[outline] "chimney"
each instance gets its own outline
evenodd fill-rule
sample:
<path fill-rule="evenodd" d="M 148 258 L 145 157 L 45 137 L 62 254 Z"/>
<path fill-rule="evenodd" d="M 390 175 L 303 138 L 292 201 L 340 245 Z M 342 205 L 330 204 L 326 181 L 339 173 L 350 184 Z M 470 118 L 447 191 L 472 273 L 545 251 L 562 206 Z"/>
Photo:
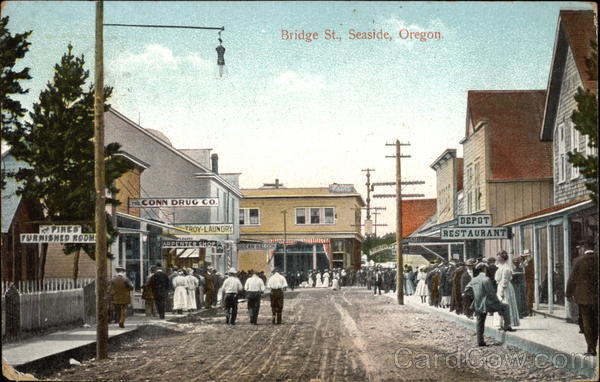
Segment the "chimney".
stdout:
<path fill-rule="evenodd" d="M 218 156 L 216 153 L 211 155 L 211 159 L 212 171 L 213 173 L 218 174 Z"/>

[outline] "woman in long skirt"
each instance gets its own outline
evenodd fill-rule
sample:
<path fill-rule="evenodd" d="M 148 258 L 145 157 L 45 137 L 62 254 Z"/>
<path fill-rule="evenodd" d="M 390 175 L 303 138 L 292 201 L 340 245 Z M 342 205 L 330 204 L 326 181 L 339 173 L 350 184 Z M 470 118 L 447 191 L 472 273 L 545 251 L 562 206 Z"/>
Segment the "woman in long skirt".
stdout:
<path fill-rule="evenodd" d="M 511 282 L 512 276 L 512 263 L 508 259 L 508 255 L 505 251 L 501 251 L 497 257 L 498 268 L 495 275 L 495 279 L 497 282 L 498 287 L 497 292 L 498 299 L 505 303 L 509 306 L 510 323 L 505 323 L 499 322 L 501 327 L 508 326 L 520 326 L 518 305 L 514 288 Z M 502 321 L 501 319 L 497 320 L 495 318 L 494 323 L 498 321 Z"/>
<path fill-rule="evenodd" d="M 322 277 L 320 272 L 319 271 L 316 275 L 316 280 L 315 287 L 317 288 L 321 288 L 323 286 Z"/>
<path fill-rule="evenodd" d="M 337 272 L 336 271 L 333 275 L 332 289 L 334 290 L 338 290 L 339 288 L 339 276 Z"/>
<path fill-rule="evenodd" d="M 412 277 L 412 269 L 409 267 L 407 267 L 404 273 L 404 291 L 405 295 L 410 296 L 415 293 L 414 289 Z"/>
<path fill-rule="evenodd" d="M 182 311 L 188 309 L 187 304 L 187 281 L 184 275 L 183 271 L 179 271 L 177 276 L 173 280 L 173 287 L 175 288 L 173 298 L 173 311 L 175 311 L 179 314 L 182 314 Z"/>
<path fill-rule="evenodd" d="M 415 292 L 415 294 L 421 298 L 421 302 L 424 303 L 426 302 L 426 299 L 429 295 L 429 290 L 426 283 L 427 274 L 426 269 L 423 268 L 425 267 L 419 267 L 418 270 L 417 278 L 418 282 Z"/>
<path fill-rule="evenodd" d="M 328 270 L 325 270 L 324 274 L 323 272 L 323 284 L 322 286 L 326 288 L 330 286 L 330 276 Z"/>
<path fill-rule="evenodd" d="M 193 274 L 193 270 L 188 268 L 188 274 L 186 277 L 187 301 L 187 309 L 190 311 L 194 311 L 197 309 L 196 298 L 196 289 L 198 288 L 199 282 L 197 278 Z"/>

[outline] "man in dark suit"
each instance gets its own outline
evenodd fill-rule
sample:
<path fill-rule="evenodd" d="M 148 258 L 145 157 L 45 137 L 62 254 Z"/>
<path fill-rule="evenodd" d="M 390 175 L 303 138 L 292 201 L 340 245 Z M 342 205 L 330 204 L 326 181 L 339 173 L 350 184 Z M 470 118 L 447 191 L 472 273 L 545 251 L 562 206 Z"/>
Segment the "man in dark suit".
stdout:
<path fill-rule="evenodd" d="M 112 302 L 115 307 L 115 311 L 118 311 L 119 323 L 119 327 L 123 328 L 125 320 L 127 306 L 131 303 L 130 293 L 133 289 L 133 284 L 125 277 L 125 268 L 118 266 L 116 268 L 116 274 L 111 280 L 109 292 L 112 298 Z"/>
<path fill-rule="evenodd" d="M 505 326 L 510 322 L 509 309 L 508 305 L 499 301 L 492 283 L 486 272 L 488 265 L 482 262 L 474 268 L 480 273 L 470 281 L 465 290 L 465 295 L 469 296 L 473 298 L 472 308 L 475 313 L 476 319 L 476 325 L 478 346 L 487 346 L 484 340 L 485 321 L 488 313 L 498 312 L 502 315 L 504 326 L 501 330 L 508 331 L 516 331 L 509 326 Z"/>
<path fill-rule="evenodd" d="M 160 319 L 165 319 L 166 302 L 170 289 L 170 285 L 169 277 L 163 269 L 159 263 L 156 267 L 156 271 L 153 275 L 149 283 L 155 298 L 155 302 Z"/>
<path fill-rule="evenodd" d="M 579 312 L 583 325 L 584 334 L 587 345 L 587 354 L 597 356 L 596 348 L 598 340 L 598 255 L 592 250 L 586 250 L 583 256 L 581 256 L 574 261 L 572 272 L 568 280 L 565 296 L 572 299 L 578 304 Z"/>

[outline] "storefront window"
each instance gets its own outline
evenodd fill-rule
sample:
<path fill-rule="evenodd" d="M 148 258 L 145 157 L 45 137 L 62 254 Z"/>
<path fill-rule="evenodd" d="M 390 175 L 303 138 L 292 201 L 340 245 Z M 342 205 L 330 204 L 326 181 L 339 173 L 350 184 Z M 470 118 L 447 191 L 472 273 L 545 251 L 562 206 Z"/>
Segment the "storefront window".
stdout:
<path fill-rule="evenodd" d="M 564 306 L 564 288 L 565 290 L 564 281 L 564 237 L 563 226 L 562 225 L 551 226 L 552 242 L 553 278 L 553 286 L 554 304 Z"/>
<path fill-rule="evenodd" d="M 121 234 L 119 238 L 119 242 L 122 260 L 124 257 L 127 278 L 131 281 L 134 286 L 135 290 L 139 290 L 141 287 L 140 262 L 140 234 L 133 233 L 131 234 Z"/>

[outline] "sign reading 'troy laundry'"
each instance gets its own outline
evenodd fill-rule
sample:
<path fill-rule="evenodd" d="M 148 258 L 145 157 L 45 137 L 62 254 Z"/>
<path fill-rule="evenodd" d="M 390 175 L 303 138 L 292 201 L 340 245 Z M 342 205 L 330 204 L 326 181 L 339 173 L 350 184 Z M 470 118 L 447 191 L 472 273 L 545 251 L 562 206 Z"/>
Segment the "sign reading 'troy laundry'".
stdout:
<path fill-rule="evenodd" d="M 219 199 L 210 197 L 204 198 L 182 198 L 129 198 L 129 208 L 147 208 L 170 207 L 215 207 L 219 205 Z"/>

